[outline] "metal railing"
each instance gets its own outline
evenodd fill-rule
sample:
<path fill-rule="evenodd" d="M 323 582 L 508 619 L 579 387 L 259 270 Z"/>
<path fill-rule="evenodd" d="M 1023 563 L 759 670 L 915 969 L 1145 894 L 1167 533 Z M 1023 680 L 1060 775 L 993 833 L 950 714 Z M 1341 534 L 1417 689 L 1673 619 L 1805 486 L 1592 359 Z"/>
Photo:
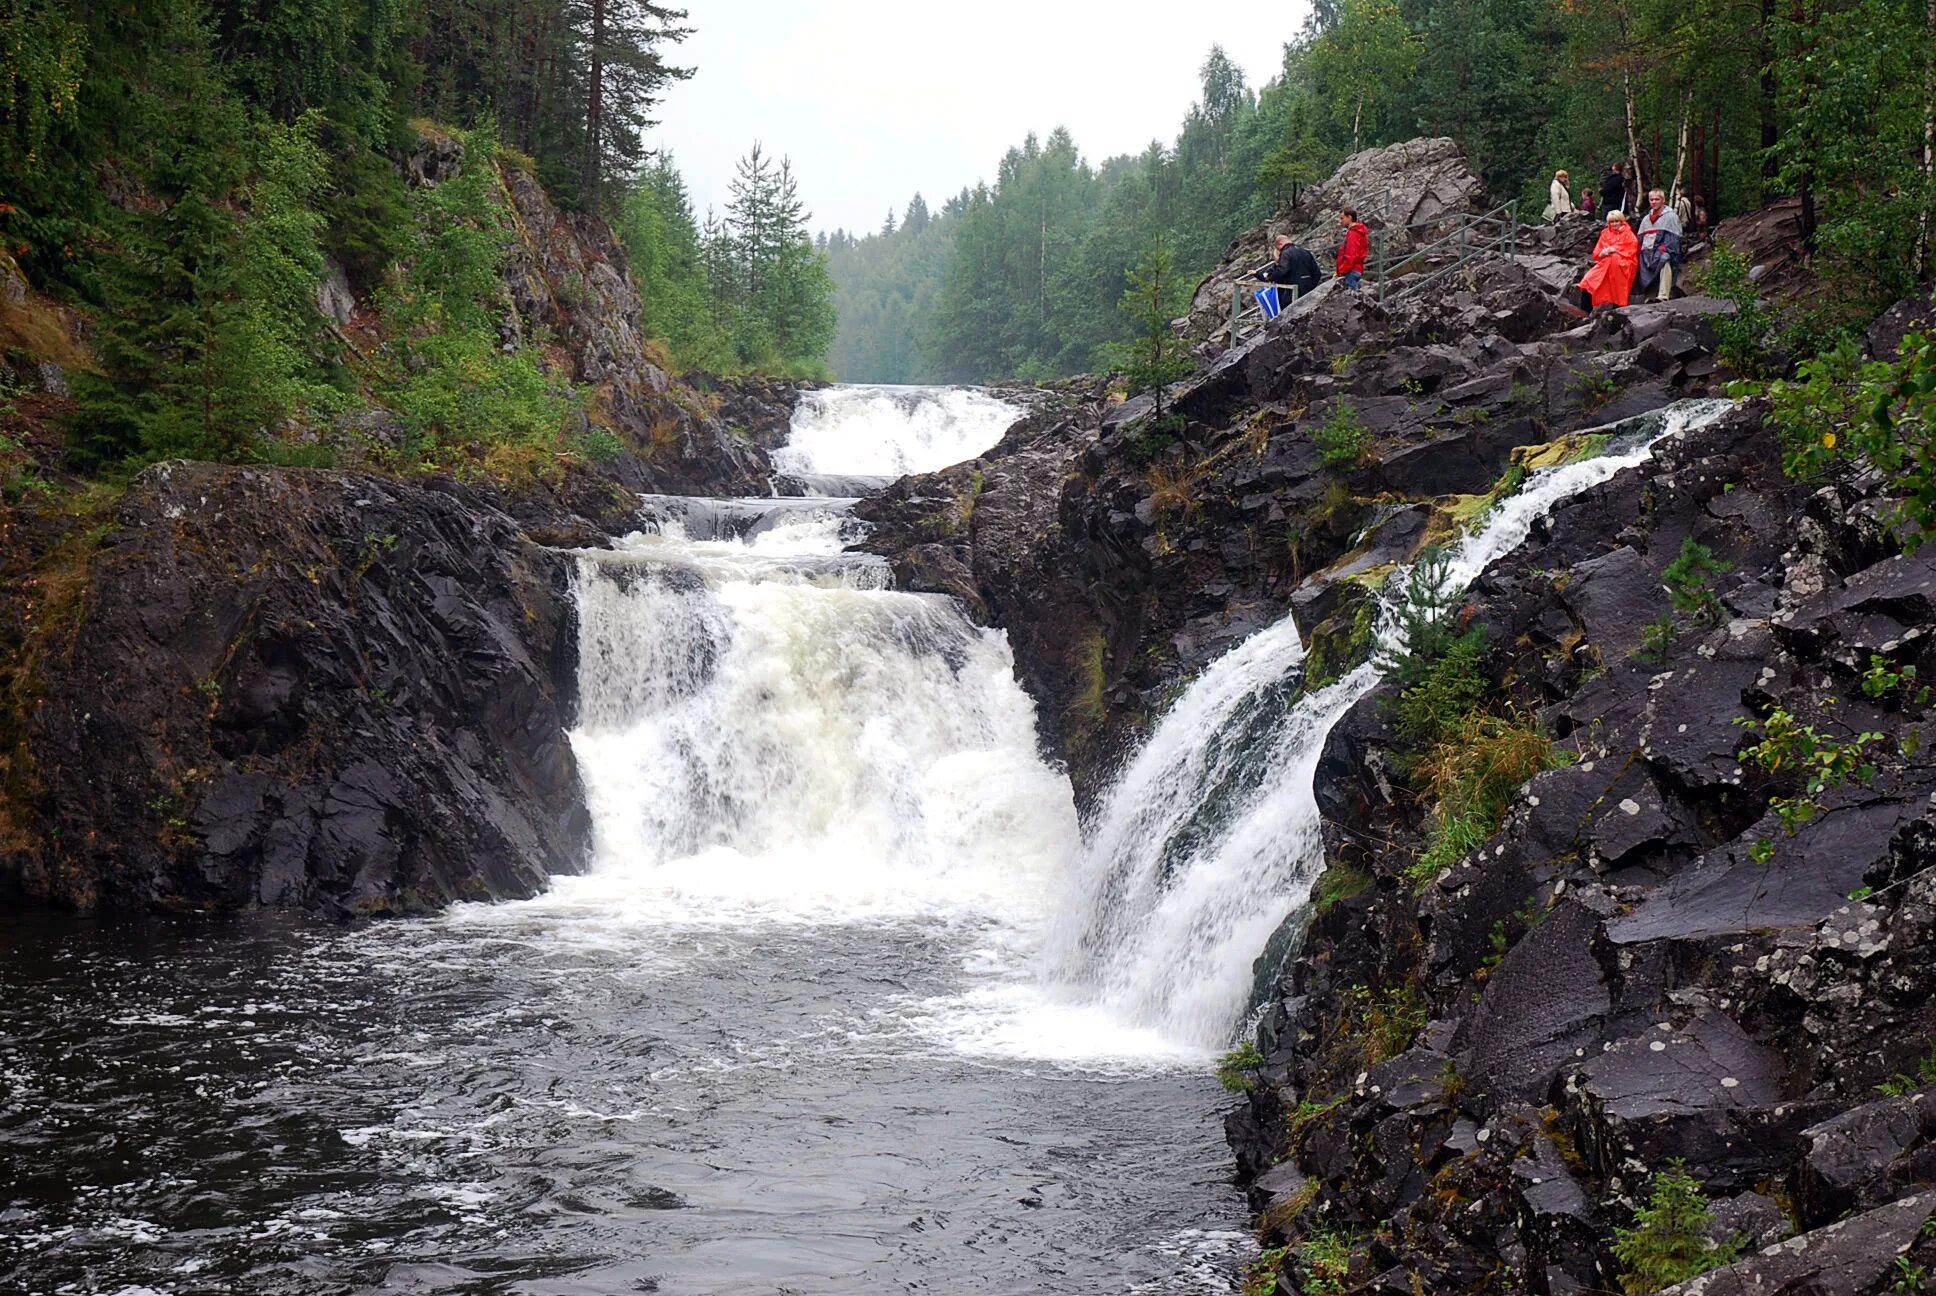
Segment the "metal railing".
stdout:
<path fill-rule="evenodd" d="M 1229 344 L 1234 346 L 1243 336 L 1246 331 L 1253 332 L 1267 323 L 1269 318 L 1253 294 L 1263 285 L 1254 280 L 1246 279 L 1237 282 L 1233 287 L 1229 323 Z M 1273 284 L 1278 290 L 1280 301 L 1280 314 L 1289 308 L 1301 295 L 1295 284 Z"/>
<path fill-rule="evenodd" d="M 1383 228 L 1372 232 L 1372 248 L 1365 273 L 1379 304 L 1401 301 L 1461 271 L 1481 258 L 1517 261 L 1519 236 L 1518 200 L 1513 200 L 1478 216 L 1460 216 L 1455 226 L 1427 244 L 1394 248 L 1395 236 L 1418 230 L 1445 230 L 1450 221 L 1442 219 L 1405 226 Z M 1434 267 L 1426 273 L 1408 278 L 1393 288 L 1390 282 L 1416 268 Z"/>
<path fill-rule="evenodd" d="M 1367 288 L 1381 305 L 1401 301 L 1461 271 L 1483 257 L 1517 261 L 1520 225 L 1517 199 L 1482 214 L 1440 218 L 1398 226 L 1385 225 L 1373 230 L 1365 274 Z M 1258 285 L 1247 277 L 1233 285 L 1228 323 L 1229 345 L 1233 346 L 1269 320 L 1252 295 Z M 1299 297 L 1294 285 L 1278 285 L 1285 311 Z M 1429 242 L 1415 244 L 1409 236 L 1401 243 L 1397 236 L 1439 230 L 1439 236 Z M 1430 268 L 1427 273 L 1407 278 L 1415 270 Z M 1389 210 L 1389 193 L 1380 210 Z M 1390 281 L 1402 278 L 1395 287 Z"/>

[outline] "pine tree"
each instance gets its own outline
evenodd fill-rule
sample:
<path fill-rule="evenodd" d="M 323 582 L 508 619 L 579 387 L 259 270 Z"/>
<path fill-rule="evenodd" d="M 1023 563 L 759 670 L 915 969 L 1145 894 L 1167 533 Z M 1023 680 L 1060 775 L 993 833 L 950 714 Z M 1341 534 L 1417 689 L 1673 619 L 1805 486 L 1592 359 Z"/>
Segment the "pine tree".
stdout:
<path fill-rule="evenodd" d="M 1685 1164 L 1677 1159 L 1653 1179 L 1649 1203 L 1636 1210 L 1634 1227 L 1616 1230 L 1614 1253 L 1623 1266 L 1622 1290 L 1632 1296 L 1655 1292 L 1733 1262 L 1741 1251 L 1739 1239 L 1718 1245 L 1709 1237 L 1711 1214 L 1699 1183 L 1686 1173 Z"/>
<path fill-rule="evenodd" d="M 1136 338 L 1116 350 L 1117 361 L 1132 394 L 1154 393 L 1153 424 L 1159 431 L 1169 431 L 1163 411 L 1163 388 L 1193 371 L 1185 344 L 1170 325 L 1180 303 L 1173 270 L 1173 258 L 1166 240 L 1159 235 L 1147 248 L 1129 275 L 1129 285 L 1121 297 L 1120 311 L 1135 325 Z"/>

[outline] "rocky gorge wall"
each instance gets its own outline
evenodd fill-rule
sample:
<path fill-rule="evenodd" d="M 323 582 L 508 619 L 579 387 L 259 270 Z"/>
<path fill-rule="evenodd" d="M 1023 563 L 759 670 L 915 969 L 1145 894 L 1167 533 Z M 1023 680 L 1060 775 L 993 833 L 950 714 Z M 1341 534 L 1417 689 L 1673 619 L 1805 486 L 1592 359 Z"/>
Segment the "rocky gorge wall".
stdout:
<path fill-rule="evenodd" d="M 576 647 L 567 565 L 556 547 L 597 546 L 634 526 L 639 493 L 768 494 L 768 450 L 783 442 L 801 383 L 669 374 L 645 333 L 638 290 L 607 225 L 556 206 L 529 174 L 507 165 L 500 172 L 515 231 L 502 278 L 503 346 L 539 349 L 544 366 L 590 394 L 585 415 L 616 438 L 618 453 L 515 479 L 167 463 L 147 469 L 116 500 L 104 486 L 0 506 L 0 613 L 0 886 L 37 902 L 84 910 L 296 908 L 336 915 L 414 912 L 457 900 L 530 896 L 549 874 L 583 866 L 587 819 L 568 742 Z M 429 130 L 404 167 L 410 184 L 435 187 L 456 171 L 463 146 Z M 351 347 L 378 321 L 335 274 L 317 304 Z M 389 417 L 380 409 L 363 418 L 362 435 L 381 446 Z"/>

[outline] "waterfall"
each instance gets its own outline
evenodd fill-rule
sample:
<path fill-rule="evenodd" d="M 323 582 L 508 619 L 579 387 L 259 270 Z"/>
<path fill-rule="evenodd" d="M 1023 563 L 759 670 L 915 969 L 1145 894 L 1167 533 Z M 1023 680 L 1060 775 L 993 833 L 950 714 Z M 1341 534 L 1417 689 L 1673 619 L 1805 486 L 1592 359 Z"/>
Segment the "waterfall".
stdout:
<path fill-rule="evenodd" d="M 652 498 L 643 500 L 644 529 L 610 550 L 577 555 L 580 715 L 571 736 L 593 821 L 593 866 L 587 877 L 559 880 L 552 902 L 601 909 L 612 922 L 755 924 L 911 919 L 1035 924 L 1078 836 L 1069 783 L 1038 756 L 1033 703 L 1019 686 L 1005 635 L 973 625 L 947 597 L 892 591 L 885 562 L 846 550 L 863 533 L 848 500 Z M 828 473 L 853 473 L 887 458 L 925 463 L 943 447 L 986 449 L 1016 411 L 976 391 L 829 388 L 803 405 L 784 455 Z"/>
<path fill-rule="evenodd" d="M 1348 709 L 1377 685 L 1380 671 L 1373 662 L 1287 706 L 1300 684 L 1304 651 L 1288 616 L 1220 657 L 1185 690 L 1106 793 L 1090 831 L 1074 884 L 1077 892 L 1056 929 L 1047 958 L 1051 973 L 1078 995 L 1139 1026 L 1208 1048 L 1224 1045 L 1240 1027 L 1256 976 L 1253 967 L 1273 933 L 1304 904 L 1325 860 L 1312 776 L 1331 728 Z M 1608 454 L 1531 475 L 1520 492 L 1501 503 L 1449 553 L 1448 579 L 1460 589 L 1520 543 L 1555 504 L 1645 460 L 1659 437 L 1710 422 L 1731 405 L 1724 401 L 1693 401 L 1603 430 L 1614 435 Z M 1396 623 L 1387 605 L 1377 633 L 1380 643 L 1392 643 Z M 1392 575 L 1386 597 L 1403 588 L 1407 572 Z"/>
<path fill-rule="evenodd" d="M 840 555 L 844 517 L 830 512 L 813 521 L 793 521 L 744 541 L 690 541 L 676 531 L 634 538 L 616 552 L 579 555 L 580 717 L 571 737 L 593 818 L 595 869 L 575 884 L 646 916 L 725 921 L 847 921 L 886 914 L 1025 915 L 1072 847 L 1076 831 L 1068 783 L 1037 756 L 1033 705 L 1017 684 L 1005 637 L 975 626 L 944 597 L 891 591 L 879 560 Z"/>
<path fill-rule="evenodd" d="M 771 456 L 775 469 L 801 480 L 809 494 L 826 492 L 823 478 L 888 478 L 936 471 L 973 458 L 994 446 L 1022 411 L 981 389 L 940 387 L 836 386 L 804 394 L 794 412 L 788 443 Z"/>

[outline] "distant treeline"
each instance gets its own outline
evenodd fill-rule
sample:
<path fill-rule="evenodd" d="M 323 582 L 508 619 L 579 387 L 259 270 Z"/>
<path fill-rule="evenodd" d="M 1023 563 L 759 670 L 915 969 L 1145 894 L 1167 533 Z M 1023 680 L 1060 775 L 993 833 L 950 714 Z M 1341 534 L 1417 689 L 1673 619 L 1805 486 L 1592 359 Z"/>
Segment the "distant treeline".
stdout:
<path fill-rule="evenodd" d="M 1185 281 L 1211 268 L 1229 239 L 1328 174 L 1352 151 L 1423 135 L 1451 135 L 1498 198 L 1522 197 L 1536 216 L 1555 169 L 1568 169 L 1576 192 L 1618 161 L 1636 164 L 1646 187 L 1680 185 L 1719 217 L 1799 194 L 1808 236 L 1835 283 L 1867 302 L 1891 297 L 1930 272 L 1931 153 L 1936 147 L 1936 4 L 1928 0 L 1824 0 L 1736 5 L 1688 0 L 1319 0 L 1306 32 L 1286 46 L 1280 73 L 1256 91 L 1220 48 L 1202 64 L 1201 93 L 1173 142 L 1092 165 L 1064 129 L 1009 150 L 991 182 L 965 189 L 932 209 L 920 195 L 873 233 L 827 235 L 840 323 L 833 364 L 843 379 L 897 382 L 1039 377 L 1089 369 L 1131 325 L 1115 308 L 1129 269 L 1159 235 L 1168 242 Z"/>

